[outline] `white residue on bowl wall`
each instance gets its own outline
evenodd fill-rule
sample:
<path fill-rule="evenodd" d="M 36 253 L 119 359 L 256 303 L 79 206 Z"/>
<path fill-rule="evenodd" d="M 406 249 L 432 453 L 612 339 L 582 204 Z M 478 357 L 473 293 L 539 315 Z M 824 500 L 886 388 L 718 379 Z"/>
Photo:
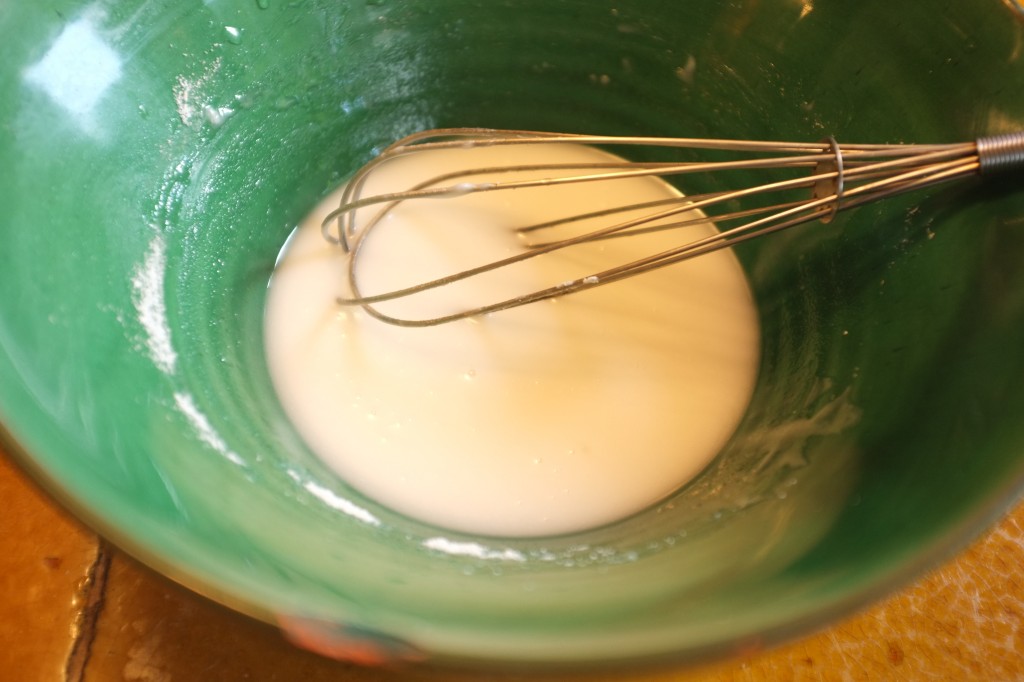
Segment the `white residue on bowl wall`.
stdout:
<path fill-rule="evenodd" d="M 676 68 L 675 73 L 678 78 L 687 85 L 693 85 L 697 64 L 695 57 L 692 55 L 688 55 L 685 65 Z"/>
<path fill-rule="evenodd" d="M 167 316 L 165 297 L 166 255 L 166 245 L 162 235 L 155 235 L 151 241 L 142 262 L 135 267 L 132 279 L 132 300 L 138 321 L 144 332 L 144 338 L 140 344 L 158 369 L 170 377 L 175 373 L 178 355 L 173 345 L 171 331 Z M 175 391 L 174 396 L 175 404 L 179 412 L 184 415 L 200 440 L 236 465 L 245 466 L 245 461 L 236 453 L 230 449 L 214 428 L 207 417 L 197 406 L 192 395 L 182 391 Z"/>
<path fill-rule="evenodd" d="M 177 76 L 177 83 L 173 90 L 176 107 L 180 120 L 187 126 L 201 124 L 203 120 L 209 120 L 208 111 L 218 112 L 222 122 L 225 117 L 222 113 L 226 107 L 217 107 L 211 102 L 211 98 L 205 91 L 207 86 L 219 70 L 223 59 L 219 57 L 210 63 L 201 75 L 191 78 L 181 75 Z"/>
<path fill-rule="evenodd" d="M 215 107 L 208 104 L 203 106 L 203 113 L 207 121 L 215 128 L 220 126 L 236 112 L 230 107 Z"/>
<path fill-rule="evenodd" d="M 751 437 L 751 446 L 756 446 L 766 453 L 754 469 L 755 473 L 763 472 L 772 465 L 799 468 L 807 464 L 804 450 L 809 439 L 813 437 L 830 436 L 840 434 L 856 424 L 860 420 L 861 410 L 851 403 L 849 387 L 840 395 L 826 403 L 810 416 L 793 419 L 755 432 Z"/>
<path fill-rule="evenodd" d="M 510 548 L 493 549 L 476 542 L 456 541 L 438 536 L 423 541 L 422 545 L 426 548 L 452 555 L 473 557 L 477 559 L 519 562 L 525 562 L 527 558 L 521 551 Z"/>
<path fill-rule="evenodd" d="M 245 461 L 236 453 L 229 448 L 226 443 L 213 427 L 205 414 L 197 407 L 191 394 L 179 391 L 174 394 L 175 403 L 180 412 L 187 418 L 200 440 L 208 445 L 236 465 L 245 466 Z"/>
<path fill-rule="evenodd" d="M 366 509 L 343 497 L 332 490 L 312 480 L 305 478 L 296 471 L 290 469 L 286 472 L 290 478 L 301 486 L 308 492 L 332 508 L 360 521 L 372 526 L 382 526 L 381 521 L 376 516 Z"/>
<path fill-rule="evenodd" d="M 162 236 L 158 235 L 152 239 L 142 262 L 135 268 L 132 279 L 132 300 L 139 321 L 145 333 L 144 348 L 158 369 L 169 375 L 174 374 L 177 354 L 172 344 L 171 331 L 167 320 L 164 289 L 166 263 L 165 244 Z"/>

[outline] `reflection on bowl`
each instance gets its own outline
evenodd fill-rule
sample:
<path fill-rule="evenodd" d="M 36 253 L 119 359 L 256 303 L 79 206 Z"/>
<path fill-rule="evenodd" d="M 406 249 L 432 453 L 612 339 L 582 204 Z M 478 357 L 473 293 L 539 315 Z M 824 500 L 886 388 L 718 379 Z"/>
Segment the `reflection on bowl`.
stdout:
<path fill-rule="evenodd" d="M 1006 182 L 892 201 L 748 246 L 738 251 L 755 292 L 763 329 L 762 368 L 750 409 L 728 447 L 701 477 L 655 508 L 598 530 L 537 540 L 481 538 L 442 531 L 400 516 L 349 488 L 314 457 L 285 418 L 266 375 L 261 328 L 267 281 L 282 242 L 299 219 L 379 147 L 415 129 L 465 125 L 637 134 L 863 141 L 952 141 L 1021 127 L 1024 72 L 1017 59 L 1023 28 L 1004 4 L 959 0 L 939 10 L 874 1 L 839 7 L 779 0 L 743 4 L 529 0 L 513 4 L 226 1 L 157 4 L 142 0 L 116 4 L 66 2 L 59 11 L 23 3 L 0 15 L 6 41 L 0 74 L 1 166 L 0 201 L 0 417 L 9 444 L 60 499 L 116 542 L 183 583 L 253 615 L 283 623 L 297 640 L 334 655 L 370 660 L 392 657 L 481 664 L 591 664 L 690 660 L 799 634 L 880 595 L 959 547 L 1002 511 L 1024 484 L 1024 385 L 1024 274 L 1023 195 Z"/>

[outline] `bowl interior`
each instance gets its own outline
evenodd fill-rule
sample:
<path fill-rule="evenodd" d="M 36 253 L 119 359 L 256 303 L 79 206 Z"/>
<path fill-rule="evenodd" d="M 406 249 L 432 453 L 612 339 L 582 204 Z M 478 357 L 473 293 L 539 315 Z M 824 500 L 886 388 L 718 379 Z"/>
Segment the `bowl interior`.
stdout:
<path fill-rule="evenodd" d="M 593 532 L 540 540 L 497 540 L 453 534 L 401 517 L 349 488 L 314 457 L 282 414 L 263 363 L 262 314 L 268 278 L 285 237 L 315 203 L 384 145 L 415 130 L 447 126 L 484 126 L 643 135 L 813 140 L 831 134 L 848 142 L 955 141 L 1021 127 L 1024 73 L 1015 60 L 1023 28 L 1003 3 L 959 0 L 937 8 L 880 0 L 859 3 L 553 0 L 516 2 L 138 2 L 116 4 L 61 2 L 57 11 L 23 2 L 0 11 L 0 117 L 8 134 L 0 137 L 0 418 L 10 444 L 68 505 L 136 554 L 184 583 L 259 617 L 328 623 L 356 629 L 397 650 L 399 641 L 444 661 L 572 663 L 691 657 L 795 634 L 864 603 L 958 547 L 1005 507 L 1024 481 L 1024 272 L 1024 196 L 1006 179 L 891 201 L 742 247 L 740 254 L 757 298 L 763 329 L 762 370 L 749 412 L 729 447 L 699 479 L 656 508 Z M 715 189 L 699 180 L 686 191 Z"/>

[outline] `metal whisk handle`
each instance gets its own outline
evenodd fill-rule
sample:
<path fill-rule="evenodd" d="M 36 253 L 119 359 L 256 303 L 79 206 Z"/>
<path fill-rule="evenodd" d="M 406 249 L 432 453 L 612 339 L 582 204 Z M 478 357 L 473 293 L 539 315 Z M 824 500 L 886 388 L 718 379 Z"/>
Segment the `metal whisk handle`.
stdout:
<path fill-rule="evenodd" d="M 1007 170 L 1024 166 L 1024 130 L 1010 133 L 983 137 L 976 139 L 979 164 L 979 173 L 986 174 Z"/>

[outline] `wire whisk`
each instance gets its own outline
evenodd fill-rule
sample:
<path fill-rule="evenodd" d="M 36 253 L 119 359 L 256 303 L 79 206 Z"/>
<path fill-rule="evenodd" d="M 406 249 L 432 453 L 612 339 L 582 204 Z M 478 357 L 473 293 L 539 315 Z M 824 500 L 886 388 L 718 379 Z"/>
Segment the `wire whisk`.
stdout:
<path fill-rule="evenodd" d="M 892 196 L 974 176 L 1024 167 L 1024 131 L 983 137 L 971 142 L 947 144 L 841 144 L 831 137 L 819 142 L 792 142 L 610 136 L 470 128 L 428 130 L 405 137 L 385 149 L 350 179 L 338 207 L 322 221 L 323 236 L 349 253 L 348 277 L 352 295 L 339 299 L 340 304 L 361 306 L 374 317 L 392 324 L 415 327 L 432 326 L 563 296 L 612 283 L 812 221 L 831 222 L 838 212 Z M 709 174 L 729 174 L 737 171 L 758 173 L 757 184 L 575 214 L 542 223 L 518 227 L 519 234 L 533 239 L 521 253 L 415 285 L 373 295 L 362 295 L 356 275 L 361 243 L 395 207 L 408 201 L 448 199 L 473 193 L 498 192 L 650 176 L 665 178 Z M 656 230 L 675 229 L 710 220 L 720 231 L 623 264 L 520 295 L 437 317 L 411 319 L 384 314 L 374 305 L 441 287 L 531 258 L 594 241 L 626 237 Z M 367 180 L 384 165 L 397 158 L 430 150 L 562 144 L 623 148 L 661 148 L 679 155 L 683 160 L 534 164 L 480 167 L 440 174 L 403 191 L 364 195 Z M 569 236 L 545 240 L 543 234 L 578 223 L 592 225 L 597 218 L 602 226 Z M 356 212 L 373 206 L 377 211 L 367 222 L 357 225 Z"/>

